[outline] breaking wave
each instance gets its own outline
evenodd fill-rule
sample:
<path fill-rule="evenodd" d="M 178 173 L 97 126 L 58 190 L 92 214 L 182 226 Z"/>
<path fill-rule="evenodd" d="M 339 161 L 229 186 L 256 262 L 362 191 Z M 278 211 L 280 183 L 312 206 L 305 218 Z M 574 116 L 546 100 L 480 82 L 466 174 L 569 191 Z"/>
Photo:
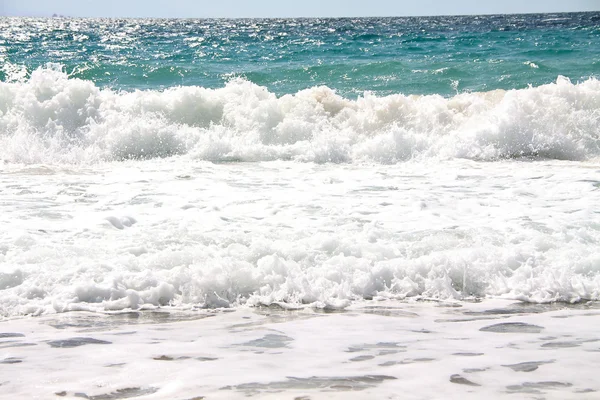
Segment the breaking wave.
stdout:
<path fill-rule="evenodd" d="M 583 160 L 600 155 L 600 82 L 593 78 L 577 84 L 559 76 L 555 83 L 522 89 L 457 94 L 449 99 L 438 95 L 408 96 L 400 94 L 378 97 L 367 92 L 355 99 L 344 98 L 327 86 L 315 87 L 279 97 L 262 87 L 243 79 L 234 79 L 220 89 L 209 89 L 195 86 L 128 92 L 100 88 L 90 81 L 69 78 L 60 66 L 50 65 L 33 72 L 30 78 L 20 82 L 0 83 L 0 159 L 10 163 L 79 164 L 185 155 L 191 158 L 218 162 L 235 161 L 291 160 L 321 163 L 344 163 L 371 162 L 388 164 L 423 158 L 491 160 L 526 157 L 573 160 Z"/>

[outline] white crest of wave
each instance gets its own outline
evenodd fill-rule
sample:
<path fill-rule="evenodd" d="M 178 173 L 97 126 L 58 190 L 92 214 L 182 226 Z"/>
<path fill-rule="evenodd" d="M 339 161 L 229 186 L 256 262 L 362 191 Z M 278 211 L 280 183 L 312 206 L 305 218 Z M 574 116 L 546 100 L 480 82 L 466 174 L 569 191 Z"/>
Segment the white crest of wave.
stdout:
<path fill-rule="evenodd" d="M 327 87 L 317 87 L 278 97 L 264 88 L 242 79 L 231 80 L 224 88 L 176 87 L 161 91 L 152 90 L 124 92 L 98 88 L 93 82 L 68 78 L 59 65 L 50 65 L 32 73 L 25 82 L 0 83 L 0 159 L 17 163 L 65 163 L 86 164 L 104 161 L 161 157 L 183 154 L 210 161 L 250 161 L 288 159 L 311 162 L 364 162 L 393 163 L 416 158 L 463 158 L 485 160 L 520 157 L 533 157 L 578 160 L 599 156 L 600 82 L 594 78 L 575 84 L 560 76 L 555 83 L 517 90 L 459 94 L 448 99 L 437 95 L 419 96 L 394 95 L 381 97 L 366 93 L 355 100 L 343 98 Z"/>

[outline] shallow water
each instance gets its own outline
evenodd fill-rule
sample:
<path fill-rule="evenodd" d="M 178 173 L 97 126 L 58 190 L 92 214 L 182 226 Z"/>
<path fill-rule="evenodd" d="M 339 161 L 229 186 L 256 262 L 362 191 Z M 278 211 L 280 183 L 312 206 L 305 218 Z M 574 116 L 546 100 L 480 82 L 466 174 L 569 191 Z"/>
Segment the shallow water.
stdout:
<path fill-rule="evenodd" d="M 0 342 L 3 397 L 9 398 L 49 398 L 54 397 L 104 399 L 143 398 L 199 399 L 204 398 L 300 398 L 304 399 L 351 398 L 429 399 L 434 398 L 501 398 L 596 399 L 599 389 L 595 369 L 600 343 L 596 330 L 600 309 L 597 303 L 583 303 L 574 307 L 555 303 L 551 309 L 540 310 L 538 306 L 499 300 L 486 300 L 478 303 L 450 302 L 369 302 L 352 306 L 341 313 L 323 313 L 308 309 L 289 311 L 273 308 L 239 308 L 231 313 L 226 310 L 201 310 L 170 314 L 168 310 L 144 312 L 106 314 L 75 312 L 0 322 Z"/>

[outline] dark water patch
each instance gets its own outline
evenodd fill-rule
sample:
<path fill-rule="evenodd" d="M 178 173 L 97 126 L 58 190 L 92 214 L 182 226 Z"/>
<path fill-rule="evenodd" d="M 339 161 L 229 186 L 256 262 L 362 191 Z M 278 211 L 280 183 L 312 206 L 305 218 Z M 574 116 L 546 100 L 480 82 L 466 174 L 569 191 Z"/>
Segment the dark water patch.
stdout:
<path fill-rule="evenodd" d="M 163 355 L 161 356 L 152 358 L 154 359 L 152 360 L 163 361 L 173 361 L 176 359 L 174 358 L 169 356 Z"/>
<path fill-rule="evenodd" d="M 437 302 L 437 307 L 445 308 L 449 308 L 458 309 L 463 307 L 463 305 L 455 302 L 449 302 L 441 300 L 440 300 L 438 301 Z"/>
<path fill-rule="evenodd" d="M 562 315 L 552 316 L 552 318 L 563 319 L 571 318 L 576 317 L 589 316 L 593 316 L 595 317 L 600 316 L 600 313 L 598 312 L 587 312 L 589 313 L 572 314 L 568 314 Z"/>
<path fill-rule="evenodd" d="M 264 348 L 285 348 L 293 339 L 289 337 L 284 335 L 274 334 L 268 334 L 263 337 L 241 344 L 243 346 L 257 347 Z"/>
<path fill-rule="evenodd" d="M 539 333 L 545 328 L 540 326 L 519 322 L 511 322 L 509 323 L 502 323 L 489 326 L 481 328 L 480 331 L 486 332 L 503 333 Z"/>
<path fill-rule="evenodd" d="M 378 352 L 378 356 L 383 356 L 396 354 L 407 351 L 403 348 L 399 349 L 394 349 L 386 350 L 382 350 Z"/>
<path fill-rule="evenodd" d="M 592 300 L 583 300 L 571 303 L 569 302 L 558 302 L 541 305 L 539 306 L 545 306 L 550 308 L 554 307 L 550 311 L 561 310 L 600 310 L 600 301 Z"/>
<path fill-rule="evenodd" d="M 38 344 L 34 343 L 26 343 L 16 342 L 10 341 L 12 342 L 5 342 L 1 344 L 0 345 L 0 349 L 7 348 L 11 348 L 26 347 L 35 346 Z"/>
<path fill-rule="evenodd" d="M 581 393 L 583 394 L 588 393 L 593 393 L 597 392 L 597 390 L 589 388 L 584 389 L 580 390 L 579 390 L 574 393 Z"/>
<path fill-rule="evenodd" d="M 516 393 L 542 393 L 541 390 L 553 390 L 571 387 L 572 385 L 571 383 L 552 381 L 546 381 L 542 382 L 526 382 L 520 385 L 512 385 L 505 387 L 509 392 Z"/>
<path fill-rule="evenodd" d="M 89 396 L 84 393 L 75 393 L 74 397 L 82 398 L 90 400 L 118 400 L 137 397 L 148 395 L 152 394 L 158 391 L 158 388 L 152 388 L 142 389 L 138 387 L 129 388 L 119 389 L 114 392 L 108 393 L 106 394 Z"/>
<path fill-rule="evenodd" d="M 218 358 L 214 357 L 196 357 L 195 359 L 199 361 L 205 362 L 214 361 L 218 360 Z"/>
<path fill-rule="evenodd" d="M 162 356 L 154 357 L 153 360 L 162 361 L 166 361 L 185 360 L 192 358 L 188 356 L 173 357 L 165 355 L 160 355 Z"/>
<path fill-rule="evenodd" d="M 472 357 L 481 356 L 485 354 L 483 353 L 477 353 L 463 352 L 460 352 L 456 353 L 451 354 L 455 356 Z"/>
<path fill-rule="evenodd" d="M 59 315 L 47 322 L 49 326 L 59 329 L 69 329 L 74 328 L 83 331 L 113 331 L 128 325 L 172 323 L 197 320 L 215 316 L 214 312 L 210 314 L 199 311 L 178 312 L 174 311 L 126 311 L 128 312 L 110 313 L 73 312 L 65 313 Z"/>
<path fill-rule="evenodd" d="M 554 362 L 554 359 L 549 361 L 524 362 L 516 364 L 506 365 L 501 365 L 504 367 L 510 368 L 514 371 L 519 372 L 531 372 L 537 370 L 540 365 L 549 364 Z"/>
<path fill-rule="evenodd" d="M 575 304 L 559 303 L 549 303 L 545 304 L 529 303 L 515 303 L 506 307 L 481 311 L 466 311 L 462 313 L 465 315 L 471 315 L 480 316 L 484 315 L 491 316 L 495 315 L 499 316 L 510 315 L 535 314 L 548 312 L 567 309 L 578 309 L 585 306 L 583 304 L 579 305 Z"/>
<path fill-rule="evenodd" d="M 70 348 L 77 347 L 90 344 L 112 344 L 111 342 L 92 338 L 86 337 L 74 337 L 76 338 L 65 339 L 50 341 L 48 343 L 51 347 L 56 348 Z"/>
<path fill-rule="evenodd" d="M 434 361 L 437 359 L 431 358 L 414 358 L 416 359 L 412 359 L 404 360 L 405 363 L 411 363 L 428 362 Z"/>
<path fill-rule="evenodd" d="M 113 368 L 122 367 L 128 364 L 125 363 L 116 363 L 112 364 L 108 364 L 103 367 L 109 368 Z"/>
<path fill-rule="evenodd" d="M 397 342 L 380 342 L 373 344 L 365 344 L 355 345 L 348 348 L 345 352 L 358 352 L 383 349 L 384 350 L 396 350 L 396 352 L 405 351 L 406 346 L 401 345 Z"/>
<path fill-rule="evenodd" d="M 505 317 L 483 316 L 482 317 L 462 318 L 449 318 L 437 319 L 433 321 L 436 323 L 451 323 L 470 322 L 474 321 L 491 320 L 497 320 Z"/>
<path fill-rule="evenodd" d="M 579 347 L 580 345 L 579 343 L 575 342 L 547 342 L 549 343 L 545 343 L 540 347 L 545 348 L 566 348 Z"/>
<path fill-rule="evenodd" d="M 481 385 L 471 381 L 457 374 L 455 374 L 450 377 L 450 382 L 452 383 L 464 385 L 473 386 L 481 386 Z"/>
<path fill-rule="evenodd" d="M 405 365 L 424 362 L 428 362 L 435 361 L 435 359 L 433 358 L 416 358 L 414 359 L 406 359 L 399 361 L 389 361 L 379 364 L 378 365 L 382 367 L 386 367 L 396 365 Z"/>
<path fill-rule="evenodd" d="M 356 311 L 358 311 L 364 314 L 376 315 L 381 316 L 391 317 L 408 318 L 414 318 L 420 316 L 416 313 L 410 312 L 402 309 L 398 307 L 388 307 L 367 306 Z"/>
<path fill-rule="evenodd" d="M 379 384 L 387 380 L 393 380 L 398 379 L 392 376 L 380 375 L 367 375 L 363 376 L 343 377 L 320 377 L 300 378 L 290 377 L 283 381 L 267 383 L 250 383 L 233 386 L 222 387 L 221 390 L 235 390 L 244 392 L 249 396 L 259 394 L 261 391 L 278 392 L 289 390 L 310 390 L 318 389 L 328 391 L 359 391 L 374 387 Z"/>
<path fill-rule="evenodd" d="M 378 365 L 378 366 L 383 367 L 385 367 L 397 365 L 401 363 L 402 362 L 396 361 L 389 361 L 379 364 Z"/>
<path fill-rule="evenodd" d="M 22 362 L 22 359 L 17 358 L 13 357 L 9 357 L 2 360 L 0 360 L 0 364 L 17 364 Z"/>
<path fill-rule="evenodd" d="M 522 385 L 511 385 L 506 387 L 506 388 L 509 393 L 513 393 L 534 394 L 539 394 L 543 393 L 539 390 L 534 388 L 527 387 Z"/>
<path fill-rule="evenodd" d="M 7 338 L 25 337 L 25 335 L 20 333 L 0 333 L 0 339 Z"/>
<path fill-rule="evenodd" d="M 370 360 L 375 358 L 375 356 L 369 355 L 361 355 L 363 356 L 358 356 L 350 359 L 351 362 L 358 362 Z"/>
<path fill-rule="evenodd" d="M 466 373 L 471 373 L 484 372 L 488 370 L 490 368 L 466 368 L 468 369 L 463 369 L 463 372 Z"/>

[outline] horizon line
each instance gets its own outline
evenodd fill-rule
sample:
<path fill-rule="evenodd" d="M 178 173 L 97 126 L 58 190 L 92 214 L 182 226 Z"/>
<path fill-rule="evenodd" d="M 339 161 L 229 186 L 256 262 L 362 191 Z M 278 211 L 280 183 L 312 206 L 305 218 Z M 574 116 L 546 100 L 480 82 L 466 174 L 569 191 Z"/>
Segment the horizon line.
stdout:
<path fill-rule="evenodd" d="M 600 10 L 570 11 L 555 11 L 533 12 L 520 12 L 498 13 L 492 12 L 488 13 L 460 14 L 402 15 L 364 15 L 360 16 L 356 15 L 340 16 L 293 16 L 241 17 L 243 16 L 229 17 L 220 16 L 184 17 L 152 16 L 94 16 L 66 15 L 55 13 L 51 15 L 35 15 L 31 14 L 11 15 L 0 15 L 0 18 L 33 18 L 56 19 L 179 19 L 183 20 L 202 19 L 221 19 L 225 20 L 244 19 L 333 19 L 356 18 L 412 18 L 435 17 L 465 17 L 488 16 L 517 15 L 533 15 L 556 14 L 600 13 Z"/>

